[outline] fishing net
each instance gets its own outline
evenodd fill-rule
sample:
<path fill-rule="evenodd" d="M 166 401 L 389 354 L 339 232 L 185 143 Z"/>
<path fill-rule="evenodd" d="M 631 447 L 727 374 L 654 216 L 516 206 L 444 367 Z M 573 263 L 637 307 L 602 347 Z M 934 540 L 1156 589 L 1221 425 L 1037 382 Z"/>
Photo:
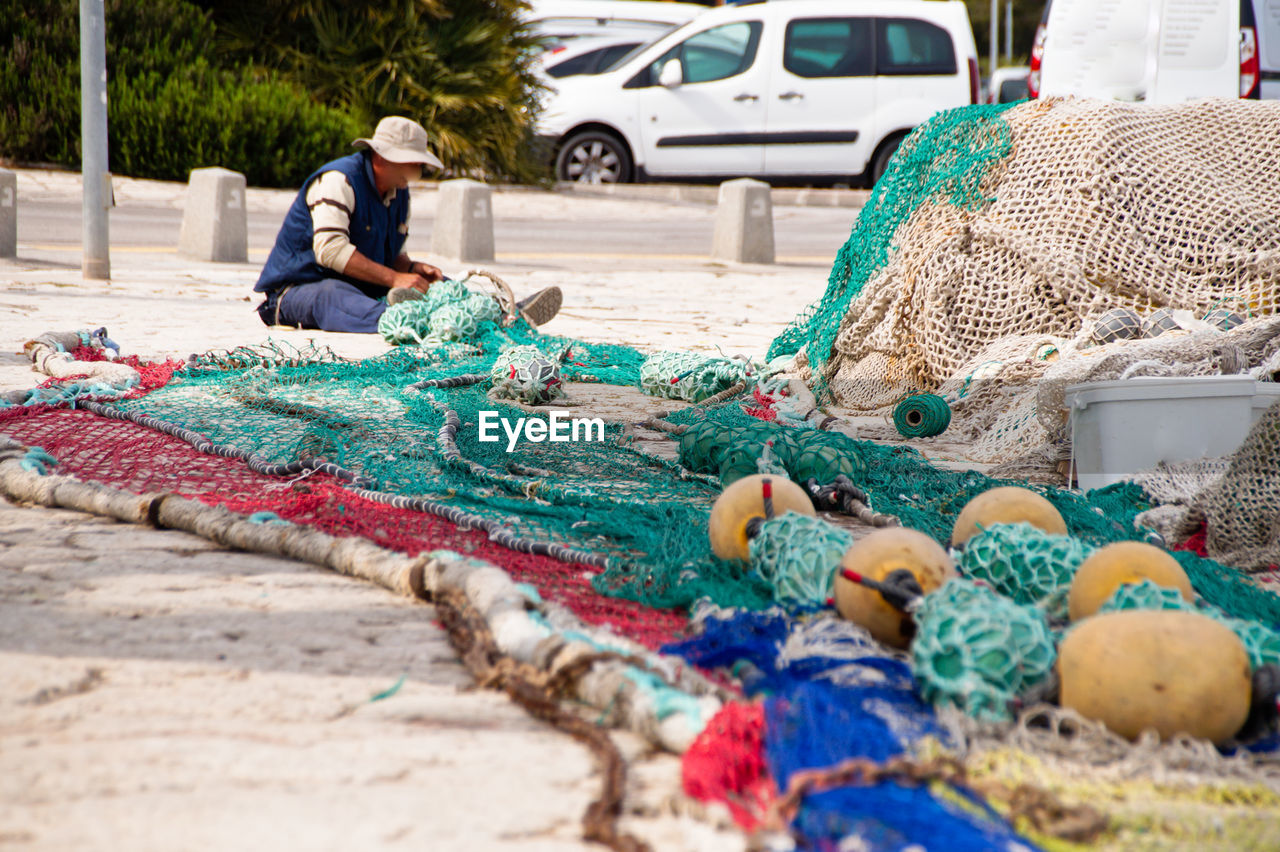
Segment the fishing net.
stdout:
<path fill-rule="evenodd" d="M 890 445 L 819 428 L 827 418 L 771 369 L 794 353 L 794 373 L 845 410 L 888 413 L 908 395 L 935 394 L 918 418 L 969 449 L 972 460 L 1021 461 L 1027 470 L 1054 469 L 1068 438 L 1062 392 L 1071 383 L 1137 373 L 1191 375 L 1251 371 L 1260 379 L 1280 371 L 1280 320 L 1275 319 L 1280 205 L 1273 184 L 1255 180 L 1280 130 L 1277 106 L 1228 102 L 1155 108 L 1049 101 L 942 113 L 907 139 L 835 262 L 825 297 L 781 335 L 761 362 L 665 352 L 545 336 L 462 282 L 440 284 L 426 298 L 389 307 L 381 331 L 396 346 L 380 357 L 352 363 L 318 348 L 247 347 L 195 357 L 184 365 L 132 365 L 140 380 L 124 388 L 76 378 L 77 365 L 106 357 L 78 336 L 45 345 L 64 380 L 0 409 L 0 433 L 48 453 L 32 463 L 141 493 L 170 491 L 254 517 L 304 524 L 409 553 L 445 548 L 491 560 L 591 623 L 666 649 L 705 669 L 723 668 L 762 704 L 720 717 L 690 762 L 689 791 L 712 798 L 739 797 L 739 819 L 787 826 L 816 849 L 857 833 L 871 849 L 902 849 L 946 836 L 949 848 L 1011 848 L 1019 836 L 955 775 L 921 764 L 851 777 L 847 761 L 893 762 L 929 737 L 959 745 L 921 695 L 910 664 L 825 608 L 838 554 L 871 523 L 902 523 L 944 544 L 967 501 L 996 485 L 1028 484 L 1012 463 L 987 474 L 935 465 L 886 425 Z M 1053 639 L 1043 615 L 1089 547 L 1200 526 L 1212 549 L 1174 554 L 1204 602 L 1247 624 L 1260 656 L 1271 653 L 1280 600 L 1213 555 L 1275 557 L 1277 413 L 1272 411 L 1237 455 L 1172 506 L 1133 482 L 1088 492 L 1033 484 L 1064 516 L 1068 538 L 990 530 L 965 553 L 966 594 L 935 598 L 920 659 L 940 674 L 930 695 L 995 719 L 1052 664 Z M 752 570 L 714 558 L 706 532 L 710 509 L 724 484 L 756 472 L 783 473 L 806 487 L 824 518 L 773 518 L 752 544 Z M 1134 312 L 1127 320 L 1094 321 L 1117 307 Z M 1210 157 L 1230 137 L 1240 157 Z M 673 438 L 638 437 L 641 420 Z"/>
<path fill-rule="evenodd" d="M 770 355 L 797 353 L 797 373 L 821 388 L 844 410 L 885 413 L 910 393 L 935 392 L 951 403 L 950 441 L 966 443 L 966 457 L 983 462 L 1020 461 L 1003 472 L 1061 482 L 1056 464 L 1070 452 L 1061 392 L 1068 384 L 1134 375 L 1200 375 L 1257 370 L 1280 350 L 1280 322 L 1263 319 L 1280 307 L 1280 182 L 1258 179 L 1280 168 L 1273 140 L 1280 134 L 1280 104 L 1221 99 L 1158 107 L 1050 98 L 1012 106 L 978 107 L 941 114 L 908 138 L 861 215 L 838 258 L 824 297 L 774 342 Z M 884 429 L 865 431 L 872 438 L 898 437 Z M 1232 150 L 1229 165 L 1211 151 Z M 1116 308 L 1129 312 L 1128 320 L 1117 320 Z"/>
<path fill-rule="evenodd" d="M 953 579 L 926 597 L 916 616 L 917 632 L 911 644 L 911 663 L 922 697 L 934 705 L 953 704 L 977 719 L 1010 720 L 1013 700 L 1048 676 L 1057 658 L 1056 646 L 1044 613 L 1033 606 L 1022 605 L 967 579 Z"/>
<path fill-rule="evenodd" d="M 821 606 L 831 597 L 834 577 L 842 557 L 854 540 L 853 534 L 844 529 L 809 516 L 789 512 L 761 524 L 760 533 L 749 542 L 751 566 L 770 586 L 777 601 L 794 607 Z"/>
<path fill-rule="evenodd" d="M 1089 555 L 1090 549 L 1074 538 L 1046 533 L 1026 523 L 997 524 L 978 533 L 967 541 L 958 561 L 958 568 L 965 576 L 986 582 L 1001 594 L 1020 604 L 1038 603 L 1069 586 L 1077 568 Z"/>

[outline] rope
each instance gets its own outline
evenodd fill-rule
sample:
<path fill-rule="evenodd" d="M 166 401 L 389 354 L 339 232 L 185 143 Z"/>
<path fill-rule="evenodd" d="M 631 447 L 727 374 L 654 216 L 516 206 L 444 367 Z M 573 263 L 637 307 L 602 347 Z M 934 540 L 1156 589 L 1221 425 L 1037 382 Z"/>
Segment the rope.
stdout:
<path fill-rule="evenodd" d="M 480 686 L 502 690 L 531 715 L 574 737 L 588 747 L 599 760 L 603 777 L 600 795 L 589 805 L 582 819 L 584 840 L 602 844 L 617 852 L 647 852 L 651 848 L 642 841 L 619 830 L 618 825 L 626 783 L 626 762 L 608 734 L 562 706 L 562 696 L 572 695 L 570 684 L 583 676 L 593 663 L 603 657 L 594 655 L 572 671 L 559 673 L 559 677 L 548 679 L 532 666 L 521 665 L 498 649 L 489 626 L 462 592 L 448 590 L 435 595 L 436 610 L 452 644 Z"/>
<path fill-rule="evenodd" d="M 376 483 L 373 479 L 352 472 L 332 463 L 312 459 L 282 464 L 272 464 L 259 456 L 240 449 L 215 444 L 199 433 L 145 415 L 124 411 L 86 400 L 81 407 L 99 416 L 131 422 L 182 440 L 201 453 L 244 461 L 251 470 L 269 476 L 292 477 L 304 472 L 319 471 L 349 484 L 351 492 L 368 499 L 398 508 L 409 509 L 441 517 L 463 528 L 483 529 L 494 543 L 520 553 L 546 556 L 570 564 L 582 564 L 607 571 L 612 563 L 608 557 L 576 550 L 549 542 L 542 542 L 520 537 L 499 522 L 466 512 L 456 507 L 421 498 L 404 497 L 374 490 Z M 458 428 L 457 414 L 450 411 L 453 415 L 451 436 Z M 447 420 L 442 432 L 451 425 Z M 464 464 L 475 464 L 462 459 Z"/>
<path fill-rule="evenodd" d="M 836 476 L 832 483 L 823 486 L 813 477 L 803 484 L 816 508 L 820 510 L 838 512 L 853 516 L 863 523 L 872 526 L 879 527 L 900 526 L 901 522 L 897 517 L 875 512 L 869 505 L 869 497 L 862 489 L 857 487 L 844 473 Z"/>
<path fill-rule="evenodd" d="M 474 385 L 485 381 L 490 378 L 488 374 L 480 373 L 475 373 L 445 378 L 423 380 L 406 386 L 405 390 L 421 390 L 433 388 L 453 388 Z"/>
<path fill-rule="evenodd" d="M 909 438 L 932 437 L 940 434 L 950 425 L 951 411 L 945 399 L 935 394 L 916 394 L 907 397 L 896 406 L 893 413 L 894 426 L 900 434 Z"/>

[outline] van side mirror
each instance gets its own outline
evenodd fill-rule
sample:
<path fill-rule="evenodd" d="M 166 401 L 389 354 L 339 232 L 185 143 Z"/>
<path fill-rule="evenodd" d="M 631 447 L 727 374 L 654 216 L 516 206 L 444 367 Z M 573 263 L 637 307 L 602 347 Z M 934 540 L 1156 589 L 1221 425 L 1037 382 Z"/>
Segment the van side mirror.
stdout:
<path fill-rule="evenodd" d="M 681 63 L 679 59 L 671 59 L 664 64 L 661 70 L 658 80 L 659 84 L 665 88 L 672 89 L 680 86 L 683 82 L 683 73 Z"/>

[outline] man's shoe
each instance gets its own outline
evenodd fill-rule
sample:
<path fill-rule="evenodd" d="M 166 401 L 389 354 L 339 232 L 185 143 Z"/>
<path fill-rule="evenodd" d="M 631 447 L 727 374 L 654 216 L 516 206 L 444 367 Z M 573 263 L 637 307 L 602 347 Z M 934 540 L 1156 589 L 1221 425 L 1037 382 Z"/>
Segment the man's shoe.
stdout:
<path fill-rule="evenodd" d="M 522 317 L 531 325 L 536 327 L 543 325 L 552 319 L 558 312 L 562 303 L 562 294 L 559 286 L 552 286 L 539 291 L 523 300 L 517 302 L 517 308 Z"/>
<path fill-rule="evenodd" d="M 389 291 L 386 298 L 386 303 L 390 306 L 406 301 L 420 300 L 424 296 L 423 292 L 413 287 L 402 287 L 400 288 L 394 288 Z"/>

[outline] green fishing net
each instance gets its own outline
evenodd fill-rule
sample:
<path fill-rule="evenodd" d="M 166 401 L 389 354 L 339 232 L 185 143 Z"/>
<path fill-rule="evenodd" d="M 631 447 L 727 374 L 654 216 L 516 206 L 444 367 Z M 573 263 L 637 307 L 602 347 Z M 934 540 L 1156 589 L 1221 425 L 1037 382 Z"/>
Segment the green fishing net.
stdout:
<path fill-rule="evenodd" d="M 954 578 L 925 597 L 915 615 L 916 635 L 911 644 L 911 666 L 922 697 L 935 705 L 951 705 L 980 720 L 1005 721 L 1011 718 L 1010 702 L 1042 681 L 1050 672 L 1056 660 L 1056 647 L 1043 612 L 1032 606 L 1021 605 L 975 582 Z"/>
<path fill-rule="evenodd" d="M 834 577 L 843 556 L 855 539 L 850 532 L 820 519 L 790 512 L 762 523 L 759 533 L 749 544 L 751 566 L 769 585 L 776 600 L 787 605 L 801 607 L 823 606 L 831 596 Z"/>
<path fill-rule="evenodd" d="M 323 458 L 373 480 L 383 493 L 434 500 L 492 521 L 522 537 L 561 545 L 608 560 L 594 579 L 598 591 L 661 607 L 688 607 L 703 596 L 720 605 L 760 609 L 796 592 L 714 559 L 706 536 L 709 511 L 724 482 L 765 469 L 828 485 L 842 475 L 867 494 L 871 508 L 946 544 L 958 512 L 974 496 L 996 485 L 1021 484 L 936 466 L 914 449 L 879 445 L 797 423 L 768 422 L 753 395 L 691 406 L 665 418 L 689 429 L 679 437 L 679 464 L 646 450 L 622 421 L 602 424 L 603 440 L 531 440 L 529 421 L 543 423 L 531 434 L 551 436 L 555 416 L 593 417 L 588 406 L 576 409 L 579 382 L 623 386 L 688 400 L 702 399 L 748 375 L 746 361 L 683 353 L 655 356 L 624 345 L 597 343 L 542 334 L 520 320 L 503 327 L 493 298 L 458 282 L 440 283 L 421 300 L 399 303 L 385 312 L 382 334 L 402 345 L 379 357 L 352 364 L 322 352 L 284 358 L 243 350 L 198 358 L 169 385 L 119 407 L 195 430 L 215 443 L 254 453 L 271 463 Z M 836 259 L 825 296 L 772 343 L 770 358 L 804 348 L 821 364 L 850 302 L 893 250 L 892 235 L 922 204 L 981 205 L 981 178 L 1008 152 L 1009 134 L 1001 106 L 975 106 L 939 115 L 908 137 Z M 1033 485 L 1062 513 L 1072 537 L 1086 547 L 1152 535 L 1133 520 L 1150 505 L 1140 488 L 1128 483 L 1084 494 Z M 1280 622 L 1280 598 L 1255 587 L 1237 572 L 1190 554 L 1176 554 L 1200 594 L 1233 615 L 1269 624 Z M 533 412 L 491 395 L 496 363 L 515 347 L 532 347 L 555 363 L 566 397 Z M 513 360 L 496 371 L 510 379 Z M 512 426 L 514 440 L 494 420 Z M 447 438 L 450 417 L 459 424 Z"/>
<path fill-rule="evenodd" d="M 1011 134 L 1003 114 L 1012 104 L 974 106 L 940 113 L 906 137 L 860 214 L 849 239 L 837 254 L 824 296 L 798 317 L 774 340 L 768 352 L 768 359 L 805 350 L 815 370 L 828 360 L 841 323 L 851 303 L 874 274 L 885 266 L 893 249 L 893 237 L 921 204 L 944 203 L 974 210 L 988 201 L 979 188 L 987 170 L 1006 157 L 1011 149 Z"/>
<path fill-rule="evenodd" d="M 1076 570 L 1092 550 L 1073 537 L 1049 534 L 1027 523 L 995 524 L 973 536 L 967 541 L 958 561 L 958 569 L 964 576 L 989 583 L 994 589 L 1018 603 L 1025 604 L 1037 603 L 1070 585 Z"/>
<path fill-rule="evenodd" d="M 639 386 L 645 393 L 659 397 L 699 402 L 726 390 L 737 383 L 753 384 L 761 369 L 760 365 L 738 359 L 712 358 L 692 352 L 666 351 L 649 356 L 641 365 Z"/>

